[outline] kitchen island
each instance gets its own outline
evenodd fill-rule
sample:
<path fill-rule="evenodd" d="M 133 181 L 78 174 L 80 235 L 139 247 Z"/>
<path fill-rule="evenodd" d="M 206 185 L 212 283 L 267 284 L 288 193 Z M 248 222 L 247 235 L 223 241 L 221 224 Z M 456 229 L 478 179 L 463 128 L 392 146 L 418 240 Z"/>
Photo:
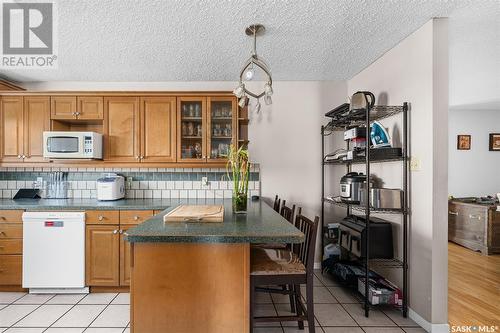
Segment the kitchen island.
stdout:
<path fill-rule="evenodd" d="M 249 309 L 250 243 L 298 243 L 303 241 L 304 235 L 270 207 L 262 202 L 249 202 L 247 214 L 239 215 L 232 213 L 231 200 L 207 200 L 188 202 L 201 205 L 224 204 L 224 222 L 197 222 L 163 223 L 163 216 L 176 207 L 171 207 L 136 227 L 127 231 L 126 240 L 130 242 L 132 251 L 131 310 L 131 332 L 140 333 L 172 332 L 179 333 L 222 333 L 229 332 L 240 333 L 249 331 Z"/>

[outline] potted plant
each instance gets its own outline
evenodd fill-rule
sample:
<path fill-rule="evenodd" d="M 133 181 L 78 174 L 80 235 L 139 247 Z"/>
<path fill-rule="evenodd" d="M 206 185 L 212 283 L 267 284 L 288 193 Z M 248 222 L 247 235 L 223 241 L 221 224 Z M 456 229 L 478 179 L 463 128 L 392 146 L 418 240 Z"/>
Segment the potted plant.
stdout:
<path fill-rule="evenodd" d="M 249 155 L 247 148 L 243 147 L 238 148 L 231 144 L 228 152 L 227 172 L 228 178 L 232 180 L 233 184 L 232 205 L 234 213 L 246 213 L 247 209 L 248 186 L 250 169 Z"/>

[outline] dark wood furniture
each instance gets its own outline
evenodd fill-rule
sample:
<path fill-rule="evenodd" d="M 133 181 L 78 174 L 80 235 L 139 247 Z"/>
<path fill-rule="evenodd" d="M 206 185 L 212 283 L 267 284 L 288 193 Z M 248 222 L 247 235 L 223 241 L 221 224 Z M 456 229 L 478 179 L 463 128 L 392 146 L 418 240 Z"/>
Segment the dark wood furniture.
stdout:
<path fill-rule="evenodd" d="M 314 256 L 317 230 L 319 217 L 315 217 L 314 222 L 300 214 L 298 214 L 295 221 L 295 226 L 305 235 L 305 239 L 303 243 L 293 245 L 291 251 L 282 249 L 268 249 L 255 247 L 251 249 L 250 262 L 250 332 L 253 332 L 253 326 L 255 322 L 272 322 L 297 321 L 299 329 L 304 329 L 304 320 L 307 320 L 309 332 L 315 333 L 314 316 L 313 291 L 313 276 Z M 296 315 L 286 316 L 255 316 L 255 292 L 266 292 L 277 293 L 291 296 L 295 305 L 296 311 Z M 307 306 L 305 308 L 302 300 L 300 287 L 301 283 L 306 285 L 306 298 Z M 285 289 L 270 288 L 259 287 L 265 285 L 287 285 L 293 287 Z"/>
<path fill-rule="evenodd" d="M 463 202 L 456 200 L 449 200 L 448 223 L 448 240 L 454 242 L 475 251 L 479 251 L 483 254 L 487 255 L 495 253 L 500 253 L 500 211 L 497 211 L 497 206 Z"/>
<path fill-rule="evenodd" d="M 280 212 L 280 208 L 281 198 L 280 200 L 277 194 L 275 197 L 275 198 L 274 202 L 273 207 L 274 210 L 279 213 Z"/>

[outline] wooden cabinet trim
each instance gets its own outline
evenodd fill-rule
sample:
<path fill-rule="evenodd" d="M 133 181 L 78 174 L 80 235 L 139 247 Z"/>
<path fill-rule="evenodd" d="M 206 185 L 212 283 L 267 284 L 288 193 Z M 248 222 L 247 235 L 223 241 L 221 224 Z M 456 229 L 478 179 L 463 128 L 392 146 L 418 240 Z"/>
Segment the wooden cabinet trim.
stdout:
<path fill-rule="evenodd" d="M 22 239 L 23 237 L 23 225 L 18 223 L 3 223 L 1 224 L 0 225 L 0 239 Z"/>
<path fill-rule="evenodd" d="M 207 97 L 207 117 L 206 115 L 207 123 L 207 135 L 206 139 L 207 145 L 207 152 L 206 154 L 208 163 L 219 163 L 221 162 L 226 163 L 227 159 L 213 159 L 209 156 L 211 156 L 212 122 L 212 101 L 224 101 L 231 102 L 232 114 L 232 119 L 231 124 L 232 126 L 231 137 L 232 135 L 231 144 L 238 145 L 238 136 L 237 132 L 238 124 L 238 116 L 239 114 L 238 105 L 234 97 L 215 96 L 213 97 Z"/>

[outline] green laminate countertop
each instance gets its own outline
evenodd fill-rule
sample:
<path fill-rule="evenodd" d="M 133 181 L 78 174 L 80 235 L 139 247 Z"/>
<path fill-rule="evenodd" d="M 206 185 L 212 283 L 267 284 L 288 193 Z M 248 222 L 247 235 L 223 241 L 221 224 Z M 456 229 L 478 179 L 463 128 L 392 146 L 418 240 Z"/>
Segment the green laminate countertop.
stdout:
<path fill-rule="evenodd" d="M 0 210 L 7 210 L 18 209 L 31 211 L 44 210 L 163 210 L 178 202 L 178 200 L 145 199 L 124 199 L 113 201 L 99 201 L 95 199 L 23 199 L 19 200 L 5 199 L 0 199 Z"/>
<path fill-rule="evenodd" d="M 178 242 L 191 243 L 298 243 L 304 241 L 304 234 L 262 201 L 248 202 L 248 210 L 246 214 L 233 214 L 231 200 L 211 199 L 204 200 L 188 200 L 179 203 L 204 205 L 211 204 L 224 204 L 224 222 L 219 223 L 207 222 L 196 222 L 164 223 L 163 216 L 176 207 L 174 205 L 137 226 L 126 231 L 126 240 L 133 243 L 163 242 L 172 243 Z"/>

